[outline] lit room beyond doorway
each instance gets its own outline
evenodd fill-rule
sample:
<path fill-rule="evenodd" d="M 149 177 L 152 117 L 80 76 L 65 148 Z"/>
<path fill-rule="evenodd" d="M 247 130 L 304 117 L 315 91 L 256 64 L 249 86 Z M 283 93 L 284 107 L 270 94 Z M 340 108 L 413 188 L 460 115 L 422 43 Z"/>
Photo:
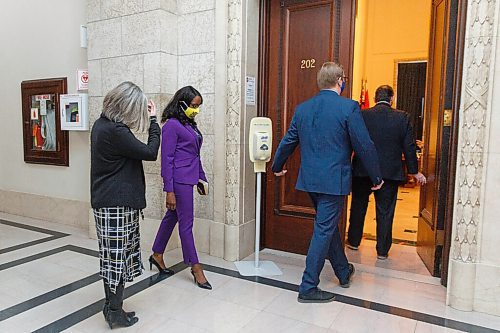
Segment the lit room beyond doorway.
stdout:
<path fill-rule="evenodd" d="M 352 82 L 352 98 L 358 100 L 363 108 L 373 107 L 375 90 L 382 85 L 391 85 L 396 93 L 393 107 L 408 113 L 413 127 L 413 133 L 416 141 L 419 164 L 422 164 L 423 133 L 427 62 L 429 51 L 429 34 L 431 15 L 431 0 L 420 1 L 404 0 L 392 0 L 381 3 L 365 0 L 357 0 L 355 43 Z M 383 268 L 430 276 L 429 271 L 418 255 L 416 250 L 420 199 L 420 187 L 410 175 L 399 187 L 392 234 L 393 243 L 387 260 L 378 260 L 375 248 L 376 236 L 375 197 L 371 195 L 365 220 L 363 239 L 358 251 L 346 248 L 350 260 L 367 265 L 372 265 Z M 347 221 L 349 225 L 350 198 Z M 401 162 L 404 166 L 404 156 Z"/>

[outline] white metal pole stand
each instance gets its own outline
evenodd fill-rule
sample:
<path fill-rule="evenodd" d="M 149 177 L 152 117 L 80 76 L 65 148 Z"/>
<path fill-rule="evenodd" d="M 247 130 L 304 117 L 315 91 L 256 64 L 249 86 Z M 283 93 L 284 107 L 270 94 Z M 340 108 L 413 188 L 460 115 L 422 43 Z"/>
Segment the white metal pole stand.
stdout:
<path fill-rule="evenodd" d="M 257 176 L 256 210 L 255 240 L 255 246 L 254 261 L 241 261 L 235 262 L 236 267 L 241 275 L 246 276 L 269 276 L 282 275 L 281 271 L 275 263 L 271 261 L 259 261 L 260 241 L 261 210 L 262 175 L 261 171 L 256 174 Z"/>
<path fill-rule="evenodd" d="M 260 243 L 260 235 L 261 213 L 261 195 L 262 183 L 261 185 L 262 179 L 262 173 L 258 171 L 257 175 L 257 179 L 256 200 L 256 214 L 255 237 L 255 259 L 254 257 L 255 264 L 255 268 L 258 269 L 259 267 Z"/>
<path fill-rule="evenodd" d="M 254 170 L 257 174 L 256 195 L 255 240 L 255 246 L 254 261 L 241 261 L 235 262 L 235 265 L 241 275 L 246 276 L 267 276 L 282 275 L 281 271 L 275 263 L 271 261 L 259 261 L 260 241 L 261 213 L 262 183 L 262 173 L 266 171 L 266 162 L 269 162 L 271 156 L 272 138 L 272 125 L 269 118 L 261 117 L 257 117 L 252 119 L 250 126 L 249 145 L 251 162 L 254 162 Z"/>

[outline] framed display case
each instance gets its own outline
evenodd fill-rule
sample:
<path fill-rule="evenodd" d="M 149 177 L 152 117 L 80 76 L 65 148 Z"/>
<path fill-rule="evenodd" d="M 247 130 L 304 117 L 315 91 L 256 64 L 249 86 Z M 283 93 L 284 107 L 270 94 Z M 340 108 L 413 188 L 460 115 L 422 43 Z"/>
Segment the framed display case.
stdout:
<path fill-rule="evenodd" d="M 85 131 L 89 131 L 88 108 L 88 94 L 70 94 L 68 95 L 60 95 L 61 130 Z"/>
<path fill-rule="evenodd" d="M 69 166 L 69 143 L 68 132 L 61 130 L 60 107 L 60 95 L 67 93 L 67 78 L 55 78 L 49 79 L 24 81 L 21 83 L 22 101 L 23 132 L 24 152 L 24 161 L 28 163 Z"/>

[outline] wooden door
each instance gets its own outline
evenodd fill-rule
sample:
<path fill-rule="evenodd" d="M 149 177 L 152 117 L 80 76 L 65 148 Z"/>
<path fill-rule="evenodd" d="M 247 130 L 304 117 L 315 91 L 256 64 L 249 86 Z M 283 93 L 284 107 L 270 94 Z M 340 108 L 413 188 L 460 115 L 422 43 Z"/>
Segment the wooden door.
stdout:
<path fill-rule="evenodd" d="M 441 143 L 443 124 L 446 72 L 447 46 L 448 0 L 434 0 L 432 4 L 431 31 L 429 50 L 428 79 L 427 86 L 424 125 L 424 142 L 422 172 L 427 178 L 427 184 L 421 188 L 420 205 L 417 239 L 417 252 L 432 275 L 437 276 L 439 272 L 439 266 L 441 254 L 438 248 L 442 248 L 444 241 L 444 232 L 438 228 L 439 183 L 440 176 Z"/>
<path fill-rule="evenodd" d="M 343 65 L 346 75 L 350 75 L 350 62 L 352 57 L 354 24 L 353 12 L 354 0 L 290 0 L 286 1 L 266 1 L 263 18 L 265 22 L 262 33 L 261 45 L 265 51 L 264 60 L 261 64 L 263 83 L 266 87 L 263 93 L 263 113 L 272 119 L 275 136 L 273 152 L 288 128 L 296 106 L 318 93 L 316 74 L 324 61 L 337 61 Z M 305 254 L 308 248 L 313 228 L 314 209 L 307 193 L 294 190 L 300 164 L 300 147 L 288 160 L 286 167 L 288 174 L 284 177 L 277 178 L 273 176 L 269 164 L 266 180 L 264 239 L 265 247 L 291 252 Z M 349 86 L 344 94 L 349 95 Z"/>

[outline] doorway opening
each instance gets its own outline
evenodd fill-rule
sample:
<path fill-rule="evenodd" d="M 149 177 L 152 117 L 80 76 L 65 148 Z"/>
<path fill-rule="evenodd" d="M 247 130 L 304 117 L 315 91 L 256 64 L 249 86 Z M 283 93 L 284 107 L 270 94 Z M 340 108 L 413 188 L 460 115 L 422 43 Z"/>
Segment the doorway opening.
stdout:
<path fill-rule="evenodd" d="M 356 252 L 346 251 L 351 260 L 377 266 L 441 277 L 441 283 L 445 285 L 451 233 L 453 190 L 457 124 L 453 115 L 458 113 L 462 54 L 465 22 L 463 18 L 465 7 L 462 0 L 388 0 L 383 3 L 365 0 L 261 0 L 259 115 L 270 117 L 273 123 L 274 139 L 273 152 L 289 126 L 296 106 L 317 93 L 316 72 L 324 61 L 335 61 L 343 65 L 348 81 L 343 96 L 363 100 L 372 106 L 375 89 L 381 85 L 392 85 L 396 94 L 396 107 L 411 114 L 415 134 L 420 146 L 420 168 L 429 180 L 424 187 L 417 187 L 410 178 L 400 187 L 395 220 L 395 243 L 385 264 L 377 263 L 375 245 L 369 236 L 375 236 L 373 214 L 370 218 L 370 209 L 366 218 L 364 248 Z M 262 247 L 306 255 L 312 233 L 315 213 L 308 195 L 294 189 L 300 165 L 300 150 L 296 150 L 286 163 L 287 177 L 273 178 L 269 164 L 264 184 Z M 349 215 L 347 208 L 338 227 L 345 237 Z M 395 247 L 412 256 L 396 255 Z M 373 262 L 363 255 L 375 253 Z M 445 121 L 447 113 L 453 121 Z"/>
<path fill-rule="evenodd" d="M 383 6 L 367 0 L 358 0 L 356 9 L 352 87 L 352 99 L 358 98 L 362 109 L 375 106 L 374 96 L 375 90 L 382 85 L 392 86 L 395 93 L 393 108 L 407 112 L 413 128 L 413 135 L 416 141 L 420 170 L 423 157 L 424 139 L 423 134 L 424 130 L 427 60 L 429 53 L 429 41 L 432 10 L 432 0 L 416 1 L 406 0 L 385 2 Z M 355 262 L 372 264 L 379 267 L 426 275 L 432 275 L 417 254 L 418 227 L 421 189 L 412 177 L 407 174 L 403 155 L 402 164 L 405 171 L 406 179 L 399 187 L 392 231 L 393 245 L 389 253 L 389 258 L 384 261 L 377 260 L 377 255 L 375 249 L 377 228 L 374 196 L 371 194 L 365 221 L 362 244 L 357 252 L 346 248 L 347 255 Z M 349 215 L 351 198 L 349 195 L 347 216 Z M 408 16 L 409 12 L 416 14 Z"/>

